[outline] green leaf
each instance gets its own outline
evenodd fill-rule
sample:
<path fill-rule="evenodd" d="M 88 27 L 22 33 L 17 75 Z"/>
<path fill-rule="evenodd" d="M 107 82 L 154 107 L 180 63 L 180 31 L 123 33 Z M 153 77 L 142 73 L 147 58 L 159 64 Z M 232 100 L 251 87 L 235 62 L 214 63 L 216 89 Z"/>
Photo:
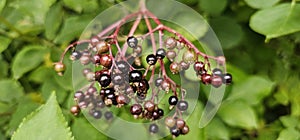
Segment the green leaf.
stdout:
<path fill-rule="evenodd" d="M 0 12 L 1 14 L 2 10 L 4 7 L 6 3 L 6 0 L 1 0 L 0 3 Z"/>
<path fill-rule="evenodd" d="M 35 68 L 42 62 L 44 61 L 44 56 L 46 52 L 46 48 L 42 46 L 38 46 L 30 45 L 32 46 L 27 46 L 20 51 L 16 56 L 13 62 L 12 67 L 13 78 L 18 79 L 21 77 L 26 73 Z"/>
<path fill-rule="evenodd" d="M 9 65 L 8 64 L 6 61 L 2 60 L 1 55 L 0 56 L 0 67 L 1 65 L 0 74 L 0 79 L 4 79 L 8 74 Z"/>
<path fill-rule="evenodd" d="M 57 104 L 55 93 L 52 93 L 52 94 L 49 98 L 46 104 L 37 109 L 37 110 L 25 118 L 21 124 L 20 125 L 17 131 L 13 134 L 12 139 L 13 140 L 47 140 L 45 139 L 51 140 L 49 139 L 58 140 L 70 140 L 74 139 L 71 135 L 70 128 L 68 128 L 68 127 L 58 103 Z"/>
<path fill-rule="evenodd" d="M 11 101 L 16 100 L 21 97 L 24 93 L 22 86 L 16 81 L 8 79 L 6 80 L 1 80 L 0 83 L 0 101 L 7 102 L 13 102 Z"/>
<path fill-rule="evenodd" d="M 76 37 L 79 37 L 82 32 L 92 20 L 93 19 L 89 16 L 74 16 L 67 18 L 65 21 L 62 29 L 58 35 L 55 39 L 54 42 L 58 43 L 62 43 L 71 41 L 72 40 Z"/>
<path fill-rule="evenodd" d="M 198 4 L 199 8 L 204 11 L 208 13 L 209 14 L 213 15 L 217 15 L 221 14 L 227 5 L 227 0 L 200 0 L 200 2 Z"/>
<path fill-rule="evenodd" d="M 97 10 L 98 6 L 99 6 L 97 2 L 97 0 L 63 0 L 64 3 L 66 7 L 67 7 L 79 13 L 83 12 L 81 11 L 91 12 Z"/>
<path fill-rule="evenodd" d="M 93 126 L 87 120 L 83 118 L 76 118 L 71 128 L 73 133 L 76 140 L 86 140 L 88 138 L 89 140 L 93 140 L 106 139 L 107 137 L 99 131 Z M 82 131 L 83 130 L 85 131 Z"/>
<path fill-rule="evenodd" d="M 0 46 L 0 53 L 1 53 L 5 50 L 6 50 L 10 43 L 11 43 L 11 39 L 8 38 L 3 36 L 0 36 L 0 43 L 1 41 Z"/>
<path fill-rule="evenodd" d="M 292 128 L 295 128 L 299 123 L 299 118 L 298 118 L 294 116 L 284 116 L 280 117 L 280 120 L 285 127 L 290 128 L 288 127 Z"/>
<path fill-rule="evenodd" d="M 269 39 L 278 37 L 300 31 L 300 23 L 299 25 L 300 19 L 300 4 L 291 4 L 285 3 L 273 7 L 261 10 L 257 12 L 251 17 L 250 22 L 250 26 L 253 30 L 266 36 L 267 40 Z"/>
<path fill-rule="evenodd" d="M 225 122 L 229 125 L 236 127 L 240 127 L 246 129 L 250 129 L 257 128 L 257 120 L 256 115 L 253 108 L 251 108 L 251 106 L 245 102 L 240 100 L 236 100 L 234 101 L 226 102 L 222 104 L 220 109 L 219 110 L 218 114 L 223 121 Z"/>
<path fill-rule="evenodd" d="M 260 9 L 270 7 L 274 5 L 280 1 L 281 0 L 245 0 L 245 1 L 247 4 L 248 5 L 253 8 Z"/>
<path fill-rule="evenodd" d="M 224 124 L 221 119 L 220 119 L 216 117 L 206 126 L 205 131 L 207 135 L 208 138 L 213 139 L 218 139 L 227 140 L 231 139 L 229 137 L 229 131 L 228 129 Z"/>
<path fill-rule="evenodd" d="M 57 101 L 62 104 L 65 99 L 67 95 L 67 94 L 66 90 L 59 85 L 56 81 L 57 80 L 50 78 L 52 79 L 49 79 L 45 80 L 41 88 L 43 89 L 41 89 L 42 91 L 42 95 L 44 99 L 46 99 L 50 96 L 53 91 L 55 91 L 55 92 L 57 96 Z"/>
<path fill-rule="evenodd" d="M 33 81 L 39 83 L 44 83 L 45 81 L 45 79 L 51 79 L 54 73 L 55 74 L 56 74 L 53 69 L 54 68 L 45 67 L 47 66 L 42 66 L 40 67 L 39 67 L 30 73 L 29 77 L 27 78 L 31 81 Z"/>
<path fill-rule="evenodd" d="M 58 4 L 53 5 L 47 13 L 45 20 L 45 34 L 48 39 L 54 39 L 60 26 L 62 22 L 63 14 L 63 9 L 60 3 L 56 3 Z"/>
<path fill-rule="evenodd" d="M 274 83 L 267 79 L 257 76 L 251 76 L 243 82 L 237 84 L 233 86 L 232 92 L 230 93 L 228 99 L 226 100 L 232 100 L 241 99 L 245 101 L 249 104 L 254 105 L 259 104 L 264 98 L 270 94 L 272 89 L 273 89 Z"/>
<path fill-rule="evenodd" d="M 281 131 L 277 140 L 296 140 L 300 139 L 300 132 L 293 128 L 287 128 L 289 129 L 285 129 Z"/>
<path fill-rule="evenodd" d="M 238 43 L 242 40 L 243 34 L 243 33 L 242 29 L 240 25 L 236 23 L 234 19 L 227 17 L 220 17 L 218 18 L 212 19 L 210 22 L 210 24 L 217 36 L 220 41 L 222 48 L 227 49 L 229 49 L 238 45 Z"/>

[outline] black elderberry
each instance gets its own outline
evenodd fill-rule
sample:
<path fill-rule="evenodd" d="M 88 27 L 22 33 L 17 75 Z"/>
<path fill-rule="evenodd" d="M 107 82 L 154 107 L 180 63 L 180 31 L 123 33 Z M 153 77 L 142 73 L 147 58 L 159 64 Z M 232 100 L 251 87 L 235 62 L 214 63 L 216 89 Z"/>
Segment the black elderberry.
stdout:
<path fill-rule="evenodd" d="M 159 129 L 158 125 L 154 124 L 151 124 L 149 127 L 149 132 L 152 133 L 156 133 L 160 130 Z"/>
<path fill-rule="evenodd" d="M 194 63 L 194 70 L 196 71 L 200 71 L 204 69 L 205 68 L 205 64 L 203 62 L 199 61 L 198 61 Z"/>
<path fill-rule="evenodd" d="M 157 78 L 155 81 L 155 86 L 159 87 L 164 80 L 163 78 Z"/>
<path fill-rule="evenodd" d="M 156 54 L 156 58 L 159 59 L 163 59 L 165 57 L 166 53 L 165 49 L 161 48 L 159 48 L 158 50 L 157 48 Z"/>
<path fill-rule="evenodd" d="M 73 106 L 72 106 L 70 110 L 71 113 L 76 116 L 80 113 L 81 110 L 79 106 L 77 105 Z"/>
<path fill-rule="evenodd" d="M 179 102 L 178 100 L 177 107 L 180 111 L 184 111 L 188 109 L 188 102 L 183 100 L 180 100 Z"/>
<path fill-rule="evenodd" d="M 114 85 L 123 85 L 125 81 L 124 78 L 125 77 L 121 74 L 117 73 L 118 74 L 113 74 L 112 79 L 112 81 Z"/>
<path fill-rule="evenodd" d="M 155 108 L 155 104 L 151 101 L 146 101 L 144 104 L 145 111 L 146 110 L 149 112 L 153 112 Z"/>
<path fill-rule="evenodd" d="M 169 100 L 169 104 L 172 105 L 176 105 L 178 101 L 178 98 L 175 96 L 170 96 L 168 102 Z"/>
<path fill-rule="evenodd" d="M 124 73 L 128 74 L 130 66 L 124 61 L 120 61 L 116 62 L 116 63 L 118 71 L 119 69 L 122 73 L 126 74 Z"/>
<path fill-rule="evenodd" d="M 129 82 L 140 82 L 142 79 L 142 72 L 141 72 L 137 70 L 132 70 L 131 72 L 130 70 L 129 77 Z"/>
<path fill-rule="evenodd" d="M 132 48 L 136 48 L 138 44 L 138 41 L 136 37 L 132 36 L 131 36 L 127 38 L 127 45 Z"/>
<path fill-rule="evenodd" d="M 221 69 L 217 68 L 214 68 L 212 72 L 214 76 L 222 76 L 223 73 Z"/>
<path fill-rule="evenodd" d="M 101 74 L 99 81 L 98 81 L 102 87 L 106 87 L 110 85 L 109 84 L 111 83 L 111 77 L 109 75 L 105 74 Z"/>
<path fill-rule="evenodd" d="M 161 115 L 161 117 L 164 116 L 164 111 L 163 110 L 159 108 L 157 111 L 160 117 Z"/>
<path fill-rule="evenodd" d="M 155 65 L 155 64 L 157 61 L 157 59 L 155 55 L 153 54 L 149 54 L 146 58 L 147 63 L 150 65 Z"/>
<path fill-rule="evenodd" d="M 225 73 L 227 74 L 224 74 L 222 79 L 224 84 L 231 84 L 232 82 L 232 75 L 229 73 Z"/>
<path fill-rule="evenodd" d="M 181 133 L 179 129 L 175 127 L 172 127 L 170 130 L 170 132 L 173 136 L 178 137 L 180 134 Z"/>
<path fill-rule="evenodd" d="M 104 115 L 104 116 L 106 120 L 110 120 L 113 119 L 113 113 L 110 111 L 106 111 Z"/>
<path fill-rule="evenodd" d="M 216 88 L 220 87 L 221 86 L 223 82 L 222 83 L 222 78 L 219 76 L 213 76 L 211 80 L 211 85 L 215 87 Z"/>
<path fill-rule="evenodd" d="M 77 51 L 73 51 L 70 57 L 70 59 L 74 61 L 75 60 L 76 60 L 80 59 L 81 55 L 81 53 Z"/>
<path fill-rule="evenodd" d="M 96 119 L 100 119 L 102 116 L 102 112 L 98 110 L 95 110 L 91 112 L 91 115 Z"/>
<path fill-rule="evenodd" d="M 140 115 L 142 113 L 143 109 L 141 105 L 139 104 L 133 104 L 130 109 L 131 114 L 134 115 Z"/>

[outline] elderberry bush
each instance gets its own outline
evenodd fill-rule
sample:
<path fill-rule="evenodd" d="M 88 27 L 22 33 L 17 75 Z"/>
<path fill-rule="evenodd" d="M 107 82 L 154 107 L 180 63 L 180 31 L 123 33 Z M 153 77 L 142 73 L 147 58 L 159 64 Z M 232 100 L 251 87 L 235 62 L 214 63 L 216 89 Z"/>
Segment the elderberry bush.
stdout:
<path fill-rule="evenodd" d="M 211 56 L 200 51 L 198 47 L 179 32 L 166 25 L 150 11 L 146 7 L 141 0 L 140 9 L 136 12 L 130 13 L 115 23 L 107 27 L 97 34 L 90 37 L 89 39 L 76 41 L 67 47 L 61 57 L 60 61 L 55 63 L 54 68 L 59 75 L 63 75 L 66 68 L 63 60 L 67 53 L 70 52 L 70 60 L 79 63 L 82 67 L 81 74 L 89 84 L 83 86 L 75 92 L 74 97 L 75 104 L 70 110 L 72 114 L 77 115 L 84 109 L 93 118 L 97 120 L 104 118 L 108 123 L 114 121 L 115 114 L 107 108 L 126 108 L 133 118 L 146 120 L 152 123 L 148 127 L 150 134 L 158 134 L 161 128 L 156 124 L 157 120 L 163 119 L 165 125 L 172 136 L 175 137 L 188 134 L 190 130 L 188 125 L 182 116 L 189 109 L 189 102 L 185 100 L 185 95 L 188 94 L 180 82 L 172 79 L 169 75 L 178 75 L 189 69 L 194 69 L 194 76 L 198 78 L 198 81 L 207 86 L 210 85 L 214 88 L 218 88 L 232 83 L 232 75 L 225 70 L 225 56 Z M 160 107 L 167 104 L 174 114 L 165 116 L 167 111 Z M 162 93 L 169 97 L 167 102 L 160 102 L 159 98 Z M 138 27 L 142 25 L 146 23 L 147 31 L 142 33 L 138 31 Z M 151 47 L 151 52 L 145 52 L 145 46 Z M 135 19 L 131 24 L 125 25 L 128 21 Z M 212 68 L 211 63 L 216 63 L 216 68 Z M 145 65 L 141 64 L 143 60 L 147 63 Z M 122 35 L 127 30 L 129 31 L 126 35 Z"/>

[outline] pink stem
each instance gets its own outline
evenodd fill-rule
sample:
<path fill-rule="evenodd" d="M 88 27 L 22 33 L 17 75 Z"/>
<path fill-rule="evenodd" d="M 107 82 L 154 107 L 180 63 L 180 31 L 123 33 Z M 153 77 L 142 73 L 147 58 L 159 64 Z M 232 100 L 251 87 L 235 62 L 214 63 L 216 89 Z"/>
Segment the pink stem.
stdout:
<path fill-rule="evenodd" d="M 63 62 L 64 57 L 69 49 L 73 48 L 76 44 L 77 45 L 85 43 L 90 43 L 90 40 L 80 40 L 82 41 L 77 41 L 71 44 L 65 49 L 60 58 L 60 61 L 58 62 Z"/>
<path fill-rule="evenodd" d="M 154 54 L 156 51 L 156 44 L 154 35 L 152 30 L 151 23 L 149 21 L 147 16 L 145 15 L 144 14 L 144 18 L 148 29 L 150 34 L 151 40 L 153 51 Z"/>

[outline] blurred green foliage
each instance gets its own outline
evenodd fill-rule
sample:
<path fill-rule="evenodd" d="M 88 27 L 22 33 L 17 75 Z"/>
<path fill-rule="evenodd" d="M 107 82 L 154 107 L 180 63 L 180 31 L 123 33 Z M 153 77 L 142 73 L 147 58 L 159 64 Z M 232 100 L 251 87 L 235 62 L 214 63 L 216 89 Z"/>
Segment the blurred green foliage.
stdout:
<path fill-rule="evenodd" d="M 196 110 L 188 120 L 191 130 L 189 135 L 180 137 L 177 139 L 267 139 L 290 140 L 300 139 L 300 66 L 300 3 L 294 0 L 179 0 L 203 15 L 213 28 L 221 43 L 227 60 L 227 69 L 234 76 L 234 83 L 226 89 L 224 101 L 216 116 L 208 126 L 202 129 L 198 128 L 198 121 L 203 108 L 206 102 L 207 96 L 200 96 Z M 69 113 L 69 109 L 72 104 L 73 90 L 71 79 L 71 69 L 67 69 L 66 76 L 60 78 L 52 69 L 52 63 L 58 60 L 64 48 L 73 40 L 77 39 L 90 21 L 101 12 L 121 1 L 107 0 L 0 0 L 0 136 L 1 140 L 10 139 L 14 132 L 18 129 L 13 138 L 16 140 L 30 138 L 30 136 L 42 136 L 36 139 L 74 139 L 82 140 L 87 139 L 110 139 L 93 128 L 84 117 L 75 118 Z M 56 91 L 57 97 L 51 92 Z M 39 130 L 44 128 L 47 132 Z M 202 93 L 206 91 L 204 87 Z"/>

